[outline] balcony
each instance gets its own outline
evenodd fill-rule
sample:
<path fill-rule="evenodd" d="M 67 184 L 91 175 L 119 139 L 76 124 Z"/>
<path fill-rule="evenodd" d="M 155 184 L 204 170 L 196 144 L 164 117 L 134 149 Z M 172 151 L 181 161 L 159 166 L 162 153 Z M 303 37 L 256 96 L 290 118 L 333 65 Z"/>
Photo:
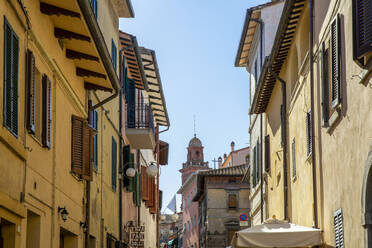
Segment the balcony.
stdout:
<path fill-rule="evenodd" d="M 133 149 L 154 149 L 156 144 L 155 139 L 155 131 L 153 119 L 153 115 L 149 104 L 142 102 L 136 103 L 138 102 L 132 103 L 130 102 L 126 104 L 126 124 L 125 133 Z"/>

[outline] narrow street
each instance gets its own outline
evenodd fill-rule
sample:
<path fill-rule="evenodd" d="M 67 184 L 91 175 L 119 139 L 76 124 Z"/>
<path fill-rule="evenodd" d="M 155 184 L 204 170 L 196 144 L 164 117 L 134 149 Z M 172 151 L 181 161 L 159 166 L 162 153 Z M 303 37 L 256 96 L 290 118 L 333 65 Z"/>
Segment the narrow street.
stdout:
<path fill-rule="evenodd" d="M 306 248 L 372 248 L 372 0 L 189 0 L 185 1 L 163 0 L 0 0 L 0 64 L 0 248 Z"/>

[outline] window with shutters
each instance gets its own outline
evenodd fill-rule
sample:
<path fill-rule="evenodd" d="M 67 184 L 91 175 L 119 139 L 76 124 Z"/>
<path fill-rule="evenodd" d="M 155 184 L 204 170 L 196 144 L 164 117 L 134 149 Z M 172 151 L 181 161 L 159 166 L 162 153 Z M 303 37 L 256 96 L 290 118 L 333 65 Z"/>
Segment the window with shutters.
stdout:
<path fill-rule="evenodd" d="M 312 153 L 312 141 L 313 143 L 312 136 L 312 129 L 311 124 L 312 126 L 311 119 L 311 111 L 310 111 L 306 113 L 306 146 L 307 156 L 310 156 Z"/>
<path fill-rule="evenodd" d="M 326 47 L 326 43 L 324 42 L 322 43 L 321 60 L 321 87 L 322 101 L 321 105 L 322 109 L 322 126 L 327 128 L 328 124 L 330 104 L 329 98 L 330 100 L 329 93 L 329 58 L 328 60 L 329 52 L 329 48 Z"/>
<path fill-rule="evenodd" d="M 270 171 L 270 153 L 271 155 L 270 150 L 270 136 L 268 135 L 266 136 L 265 137 L 265 171 L 268 172 Z"/>
<path fill-rule="evenodd" d="M 332 107 L 334 108 L 340 103 L 341 95 L 341 72 L 340 39 L 340 25 L 339 16 L 337 15 L 332 22 L 330 28 L 331 28 L 330 33 L 330 48 L 331 70 L 331 97 Z"/>
<path fill-rule="evenodd" d="M 238 202 L 237 204 L 238 198 L 238 193 L 234 192 L 229 192 L 227 193 L 228 199 L 228 208 L 231 209 L 236 209 L 238 206 Z"/>
<path fill-rule="evenodd" d="M 291 148 L 292 156 L 292 178 L 294 179 L 296 176 L 296 148 L 295 139 L 293 139 L 291 146 L 292 150 Z"/>
<path fill-rule="evenodd" d="M 26 79 L 26 96 L 27 110 L 26 108 L 27 114 L 27 122 L 26 127 L 29 133 L 34 134 L 35 134 L 35 90 L 36 92 L 35 85 L 36 73 L 35 58 L 32 52 L 33 51 L 27 50 Z"/>
<path fill-rule="evenodd" d="M 52 117 L 51 106 L 51 82 L 47 75 L 43 74 L 42 85 L 42 145 L 47 148 L 51 148 L 51 124 L 52 120 L 51 115 Z"/>
<path fill-rule="evenodd" d="M 116 191 L 117 183 L 117 143 L 114 137 L 112 137 L 112 188 L 115 192 Z"/>
<path fill-rule="evenodd" d="M 147 173 L 146 172 L 146 168 L 148 167 L 142 166 L 141 167 L 141 184 L 142 198 L 145 202 L 148 201 L 149 197 L 148 192 L 148 182 L 149 177 Z"/>
<path fill-rule="evenodd" d="M 93 137 L 93 165 L 94 171 L 98 171 L 98 112 L 97 110 L 93 110 L 92 115 L 92 128 L 97 132 Z"/>
<path fill-rule="evenodd" d="M 115 71 L 117 67 L 117 48 L 115 43 L 113 39 L 112 40 L 112 52 L 111 50 L 112 61 Z"/>
<path fill-rule="evenodd" d="M 72 120 L 71 155 L 71 171 L 82 178 L 82 179 L 92 181 L 93 165 L 93 137 L 96 131 L 88 125 L 88 121 L 86 119 L 76 116 L 72 116 Z"/>
<path fill-rule="evenodd" d="M 257 148 L 256 145 L 253 149 L 253 162 L 252 177 L 252 185 L 254 188 L 257 184 L 257 180 L 256 175 L 257 163 L 256 165 L 257 161 L 257 151 L 256 153 Z"/>
<path fill-rule="evenodd" d="M 18 37 L 4 16 L 4 74 L 3 111 L 3 124 L 14 136 L 18 137 L 18 83 L 19 61 L 19 41 Z"/>
<path fill-rule="evenodd" d="M 343 217 L 342 210 L 341 208 L 334 212 L 334 224 L 335 242 L 335 248 L 344 248 L 344 238 L 343 221 Z"/>
<path fill-rule="evenodd" d="M 353 58 L 360 64 L 364 66 L 367 62 L 365 57 L 371 55 L 372 51 L 372 2 L 369 0 L 353 0 L 353 8 L 352 12 L 353 18 Z"/>

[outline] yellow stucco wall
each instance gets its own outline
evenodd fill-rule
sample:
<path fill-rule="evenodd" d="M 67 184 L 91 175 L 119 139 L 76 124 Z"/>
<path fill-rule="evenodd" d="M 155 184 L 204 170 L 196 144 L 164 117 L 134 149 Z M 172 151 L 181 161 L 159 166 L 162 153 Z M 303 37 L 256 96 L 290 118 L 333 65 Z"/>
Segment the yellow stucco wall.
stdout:
<path fill-rule="evenodd" d="M 32 0 L 23 1 L 28 13 L 32 30 L 26 31 L 26 20 L 19 3 L 15 1 L 0 0 L 0 26 L 4 27 L 4 15 L 19 38 L 18 121 L 18 138 L 14 137 L 2 124 L 0 130 L 0 217 L 3 223 L 9 222 L 14 224 L 14 228 L 10 225 L 9 232 L 4 229 L 3 233 L 12 233 L 11 241 L 5 240 L 5 247 L 59 247 L 59 234 L 61 227 L 75 236 L 65 240 L 65 247 L 83 247 L 84 233 L 79 223 L 85 221 L 85 189 L 86 183 L 71 174 L 71 115 L 87 117 L 87 104 L 88 96 L 84 87 L 83 78 L 76 76 L 76 68 L 74 62 L 66 58 L 65 51 L 54 37 L 54 26 L 52 18 L 40 12 L 40 2 Z M 91 187 L 91 221 L 90 225 L 91 233 L 96 239 L 96 247 L 106 247 L 106 233 L 112 234 L 115 238 L 119 238 L 118 212 L 119 202 L 119 182 L 117 181 L 117 191 L 112 191 L 111 150 L 112 137 L 114 137 L 119 147 L 119 136 L 114 129 L 118 129 L 118 97 L 104 107 L 109 111 L 108 116 L 113 122 L 114 126 L 109 122 L 107 117 L 99 109 L 99 171 L 94 173 L 94 178 Z M 36 67 L 41 74 L 46 73 L 52 82 L 52 104 L 51 149 L 43 148 L 39 139 L 25 132 L 25 54 L 28 49 L 32 50 L 35 57 Z M 111 39 L 118 43 L 118 22 L 112 22 L 117 16 L 113 15 L 111 19 L 100 18 L 100 23 L 103 28 L 109 51 L 111 52 Z M 3 27 L 0 33 L 0 68 L 3 68 L 4 46 Z M 62 220 L 61 216 L 57 211 L 58 207 L 66 207 L 69 214 L 66 223 Z M 3 103 L 3 69 L 0 69 L 0 98 Z M 34 243 L 27 239 L 27 233 L 31 234 L 31 228 L 35 233 Z M 98 1 L 103 10 L 108 9 L 106 1 Z M 3 108 L 0 108 L 0 122 L 3 123 Z M 98 94 L 101 100 L 109 94 Z M 21 192 L 24 198 L 21 202 Z M 116 12 L 105 13 L 111 15 Z M 94 102 L 98 101 L 91 96 Z"/>

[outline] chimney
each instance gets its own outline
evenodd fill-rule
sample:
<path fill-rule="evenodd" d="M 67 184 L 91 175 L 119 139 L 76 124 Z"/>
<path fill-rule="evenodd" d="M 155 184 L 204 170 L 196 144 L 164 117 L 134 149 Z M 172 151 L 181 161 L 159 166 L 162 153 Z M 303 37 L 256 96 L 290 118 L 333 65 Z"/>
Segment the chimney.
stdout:
<path fill-rule="evenodd" d="M 223 157 L 224 155 L 224 160 L 226 160 L 227 156 L 225 152 L 224 154 Z"/>
<path fill-rule="evenodd" d="M 231 143 L 231 152 L 234 152 L 235 144 L 235 143 L 233 140 Z"/>
<path fill-rule="evenodd" d="M 218 159 L 218 168 L 221 168 L 222 164 L 222 159 L 220 156 Z"/>

